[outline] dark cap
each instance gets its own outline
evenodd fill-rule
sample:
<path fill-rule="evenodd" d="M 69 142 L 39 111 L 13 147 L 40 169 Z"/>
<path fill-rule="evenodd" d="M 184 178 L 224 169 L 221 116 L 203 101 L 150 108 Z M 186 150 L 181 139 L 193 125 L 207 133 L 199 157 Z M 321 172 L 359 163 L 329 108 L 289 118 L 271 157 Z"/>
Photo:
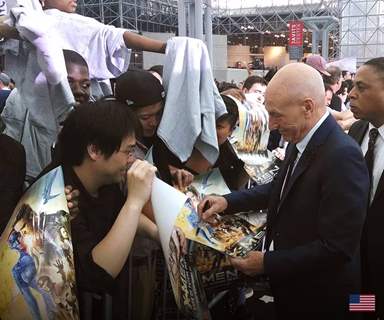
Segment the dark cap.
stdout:
<path fill-rule="evenodd" d="M 314 68 L 322 74 L 328 76 L 330 76 L 330 74 L 326 69 L 326 61 L 322 56 L 318 55 L 312 55 L 307 57 L 305 63 L 309 65 Z"/>
<path fill-rule="evenodd" d="M 148 71 L 134 70 L 129 70 L 116 79 L 115 93 L 116 99 L 127 104 L 132 107 L 142 107 L 154 104 L 164 100 L 165 96 L 164 88 L 158 79 Z"/>

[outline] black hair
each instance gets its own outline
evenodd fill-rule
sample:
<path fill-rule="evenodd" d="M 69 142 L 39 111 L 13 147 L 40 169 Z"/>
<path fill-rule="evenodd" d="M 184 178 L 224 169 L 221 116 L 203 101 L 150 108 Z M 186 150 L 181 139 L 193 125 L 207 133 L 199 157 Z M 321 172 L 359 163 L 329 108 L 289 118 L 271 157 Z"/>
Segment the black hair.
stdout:
<path fill-rule="evenodd" d="M 115 100 L 101 100 L 93 103 L 85 103 L 70 114 L 64 122 L 64 125 L 59 135 L 58 141 L 61 149 L 61 159 L 64 164 L 72 166 L 82 164 L 87 152 L 87 147 L 92 144 L 96 146 L 105 157 L 109 158 L 114 152 L 118 151 L 124 138 L 134 135 L 137 125 L 137 121 L 131 110 L 124 104 Z"/>
<path fill-rule="evenodd" d="M 347 73 L 351 74 L 349 71 L 345 70 L 344 71 L 343 69 L 342 74 L 343 79 L 347 74 Z"/>
<path fill-rule="evenodd" d="M 88 70 L 88 65 L 85 59 L 78 53 L 74 51 L 64 49 L 63 51 L 64 59 L 66 64 L 74 64 L 86 67 Z"/>
<path fill-rule="evenodd" d="M 152 67 L 147 70 L 149 71 L 155 72 L 158 73 L 162 78 L 163 74 L 163 65 L 156 65 L 152 66 Z"/>
<path fill-rule="evenodd" d="M 227 113 L 219 117 L 216 121 L 217 122 L 227 121 L 230 125 L 232 129 L 235 127 L 239 117 L 238 107 L 233 99 L 227 96 L 223 95 L 221 95 L 226 107 Z"/>
<path fill-rule="evenodd" d="M 264 78 L 257 76 L 250 76 L 244 81 L 243 88 L 247 88 L 245 89 L 250 90 L 254 84 L 259 83 L 265 86 L 267 86 L 267 82 Z"/>
<path fill-rule="evenodd" d="M 337 84 L 338 80 L 339 82 L 342 74 L 342 73 L 340 68 L 336 66 L 331 66 L 326 69 L 326 70 L 329 74 L 330 72 L 330 76 L 324 75 L 323 76 L 324 83 L 331 85 Z"/>
<path fill-rule="evenodd" d="M 383 79 L 384 77 L 384 57 L 377 57 L 379 58 L 375 58 L 371 59 L 364 63 L 364 65 L 370 66 L 373 68 L 382 75 Z"/>
<path fill-rule="evenodd" d="M 270 69 L 264 77 L 264 80 L 267 82 L 265 83 L 269 83 L 275 74 L 277 73 L 278 69 L 279 68 L 275 67 L 271 69 Z"/>
<path fill-rule="evenodd" d="M 231 89 L 239 89 L 239 87 L 235 84 L 226 82 L 222 82 L 217 84 L 218 91 L 221 92 Z"/>

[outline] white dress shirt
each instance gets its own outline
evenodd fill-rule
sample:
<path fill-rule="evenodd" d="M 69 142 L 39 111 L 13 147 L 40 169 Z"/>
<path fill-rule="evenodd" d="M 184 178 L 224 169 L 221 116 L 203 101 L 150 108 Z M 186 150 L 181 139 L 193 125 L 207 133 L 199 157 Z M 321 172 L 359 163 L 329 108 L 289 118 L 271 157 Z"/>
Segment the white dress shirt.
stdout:
<path fill-rule="evenodd" d="M 312 128 L 305 136 L 301 141 L 296 144 L 296 149 L 297 147 L 298 152 L 297 156 L 294 162 L 294 166 L 291 175 L 292 175 L 298 163 L 308 144 L 314 134 L 329 115 L 329 111 L 326 111 L 325 113 Z M 283 183 L 280 195 L 280 199 L 281 198 L 284 189 L 287 176 L 286 176 Z M 273 251 L 274 249 L 274 243 L 272 239 L 270 246 L 269 247 L 269 251 Z M 263 241 L 263 249 L 265 243 Z M 265 242 L 265 237 L 264 240 Z"/>
<path fill-rule="evenodd" d="M 380 179 L 384 169 L 384 124 L 378 128 L 379 134 L 375 143 L 373 168 L 372 175 L 373 175 L 372 188 L 370 195 L 370 204 L 373 201 L 378 185 Z M 361 144 L 361 148 L 364 155 L 365 155 L 368 149 L 369 132 L 374 126 L 370 124 Z"/>

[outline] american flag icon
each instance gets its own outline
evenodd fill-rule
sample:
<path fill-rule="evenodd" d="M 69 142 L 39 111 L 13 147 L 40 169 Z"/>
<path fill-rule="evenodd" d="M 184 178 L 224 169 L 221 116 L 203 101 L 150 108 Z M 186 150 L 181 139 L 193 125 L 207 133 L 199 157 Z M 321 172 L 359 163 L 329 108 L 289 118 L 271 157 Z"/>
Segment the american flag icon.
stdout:
<path fill-rule="evenodd" d="M 349 300 L 349 311 L 355 312 L 374 312 L 375 310 L 375 295 L 369 295 L 351 294 Z"/>

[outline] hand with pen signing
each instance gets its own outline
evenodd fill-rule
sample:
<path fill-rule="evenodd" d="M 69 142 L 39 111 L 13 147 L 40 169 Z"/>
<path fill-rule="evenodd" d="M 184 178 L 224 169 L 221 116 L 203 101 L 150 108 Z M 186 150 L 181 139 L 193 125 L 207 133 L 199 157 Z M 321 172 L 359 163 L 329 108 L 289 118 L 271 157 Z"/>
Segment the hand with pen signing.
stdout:
<path fill-rule="evenodd" d="M 207 196 L 203 198 L 203 199 L 199 204 L 197 210 L 198 208 L 198 213 L 201 220 L 205 222 L 209 223 L 212 225 L 216 225 L 219 221 L 219 214 L 223 212 L 227 207 L 228 205 L 227 201 L 224 197 L 220 196 L 216 196 L 210 195 L 212 196 Z"/>

